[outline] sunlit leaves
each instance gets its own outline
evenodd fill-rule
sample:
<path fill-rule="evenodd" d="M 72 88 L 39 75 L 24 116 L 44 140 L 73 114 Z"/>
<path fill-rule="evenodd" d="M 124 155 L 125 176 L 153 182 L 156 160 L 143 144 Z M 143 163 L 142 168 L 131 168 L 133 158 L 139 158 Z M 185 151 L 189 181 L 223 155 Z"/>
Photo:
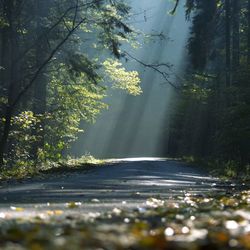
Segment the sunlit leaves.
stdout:
<path fill-rule="evenodd" d="M 31 129 L 34 124 L 38 123 L 40 121 L 38 117 L 31 111 L 24 111 L 18 115 L 13 117 L 12 121 L 13 125 L 19 126 L 22 129 Z"/>
<path fill-rule="evenodd" d="M 95 71 L 98 68 L 85 57 L 79 54 L 74 58 L 69 59 L 69 64 L 60 64 L 60 69 L 54 73 L 52 78 L 48 86 L 48 106 L 50 107 L 49 114 L 47 121 L 46 132 L 46 138 L 45 150 L 40 153 L 40 158 L 44 160 L 45 159 L 59 160 L 62 156 L 62 151 L 68 147 L 69 143 L 73 141 L 77 138 L 77 134 L 83 131 L 79 127 L 80 121 L 83 120 L 89 122 L 93 122 L 97 116 L 103 109 L 107 108 L 107 105 L 103 103 L 102 99 L 105 97 L 105 88 L 98 85 L 99 77 Z"/>
<path fill-rule="evenodd" d="M 121 57 L 120 46 L 125 42 L 129 42 L 129 36 L 133 29 L 127 24 L 130 8 L 124 1 L 101 1 L 97 0 L 88 2 L 83 0 L 73 1 L 61 1 L 51 1 L 45 4 L 41 0 L 41 5 L 37 5 L 36 1 L 32 1 L 24 5 L 17 11 L 18 3 L 13 5 L 13 13 L 18 14 L 12 24 L 16 31 L 16 39 L 19 43 L 20 55 L 16 55 L 18 72 L 14 73 L 19 77 L 17 91 L 14 96 L 22 89 L 24 92 L 16 106 L 15 115 L 12 120 L 10 140 L 12 145 L 9 147 L 11 152 L 5 157 L 14 161 L 18 160 L 18 166 L 22 166 L 29 160 L 39 163 L 50 160 L 57 161 L 62 158 L 62 153 L 78 135 L 82 131 L 79 127 L 81 121 L 88 122 L 94 122 L 96 118 L 107 106 L 102 100 L 106 95 L 106 83 L 103 87 L 103 74 L 100 51 L 105 55 L 112 53 L 117 58 Z M 140 94 L 139 78 L 136 72 L 126 72 L 120 65 L 116 65 L 114 74 L 110 74 L 109 79 L 113 82 L 113 86 L 126 91 L 131 94 L 136 95 Z M 34 105 L 40 105 L 34 97 L 35 84 L 44 84 L 43 101 L 44 108 L 41 114 L 32 114 L 29 110 L 35 110 Z M 4 113 L 8 99 L 8 85 L 0 97 L 0 114 Z M 41 74 L 47 75 L 43 82 L 32 81 L 29 85 L 29 80 L 41 70 Z M 3 16 L 0 20 L 0 27 L 5 28 L 9 25 Z M 0 123 L 0 130 L 3 130 L 5 120 L 1 118 Z M 42 6 L 41 12 L 34 11 L 38 6 Z M 44 63 L 45 67 L 37 68 Z M 26 20 L 31 20 L 28 26 Z M 52 59 L 46 62 L 46 58 L 51 58 Z M 42 49 L 38 53 L 37 48 Z M 5 64 L 0 70 L 4 70 Z M 28 99 L 23 102 L 24 97 Z M 62 42 L 63 46 L 59 46 Z"/>
<path fill-rule="evenodd" d="M 140 79 L 137 71 L 126 71 L 126 70 L 119 61 L 115 60 L 107 59 L 103 64 L 105 71 L 107 75 L 111 80 L 113 84 L 113 87 L 116 88 L 124 90 L 133 95 L 138 95 L 142 93 L 142 91 L 139 84 L 140 84 Z"/>
<path fill-rule="evenodd" d="M 211 93 L 211 89 L 203 87 L 198 86 L 200 85 L 194 84 L 190 84 L 192 85 L 187 85 L 182 88 L 184 89 L 183 91 L 186 95 L 196 100 L 200 100 L 202 104 L 203 103 L 207 103 L 206 102 Z"/>
<path fill-rule="evenodd" d="M 12 160 L 15 160 L 17 164 L 20 168 L 20 170 L 26 165 L 25 162 L 31 158 L 30 156 L 30 152 L 32 148 L 32 143 L 38 142 L 37 141 L 41 138 L 37 135 L 34 135 L 43 128 L 40 125 L 43 118 L 43 117 L 39 115 L 35 115 L 32 111 L 24 111 L 12 117 L 11 122 L 12 129 L 9 136 L 12 141 L 16 143 L 14 148 L 14 144 L 10 145 L 9 150 L 9 155 L 12 155 Z"/>
<path fill-rule="evenodd" d="M 139 82 L 139 78 L 137 72 L 127 72 L 119 65 L 115 66 L 116 71 L 110 68 L 108 73 L 104 65 L 98 65 L 99 54 L 95 57 L 83 54 L 80 44 L 83 37 L 89 38 L 93 35 L 88 33 L 94 33 L 96 38 L 94 43 L 87 43 L 87 46 L 92 46 L 95 51 L 111 49 L 111 51 L 119 57 L 119 49 L 120 43 L 128 41 L 126 35 L 132 31 L 123 21 L 128 13 L 129 9 L 126 4 L 118 2 L 116 4 L 103 2 L 95 2 L 90 8 L 82 9 L 78 14 L 83 15 L 86 20 L 81 26 L 79 31 L 72 39 L 67 46 L 67 53 L 63 53 L 63 59 L 59 58 L 60 64 L 51 64 L 52 72 L 50 75 L 51 79 L 48 85 L 48 118 L 46 121 L 46 128 L 45 145 L 44 150 L 39 150 L 39 158 L 43 161 L 47 159 L 58 161 L 62 156 L 62 151 L 69 146 L 70 142 L 76 140 L 78 132 L 82 132 L 79 128 L 80 121 L 94 122 L 99 113 L 108 107 L 102 100 L 106 95 L 106 87 L 101 86 L 103 69 L 99 69 L 104 66 L 106 77 L 112 81 L 114 87 L 124 90 L 131 94 L 136 95 L 140 93 Z M 71 13 L 64 21 L 65 27 L 72 26 Z"/>
<path fill-rule="evenodd" d="M 9 27 L 9 24 L 7 20 L 2 16 L 0 18 L 0 28 L 4 28 Z"/>

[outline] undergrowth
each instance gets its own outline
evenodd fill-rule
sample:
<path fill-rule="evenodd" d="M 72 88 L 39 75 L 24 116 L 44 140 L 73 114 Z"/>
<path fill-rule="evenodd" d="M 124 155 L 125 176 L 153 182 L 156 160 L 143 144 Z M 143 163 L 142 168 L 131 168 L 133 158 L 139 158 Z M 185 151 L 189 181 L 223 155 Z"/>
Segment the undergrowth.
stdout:
<path fill-rule="evenodd" d="M 14 166 L 10 167 L 6 166 L 1 170 L 0 175 L 0 181 L 19 180 L 32 177 L 46 174 L 61 173 L 71 171 L 85 170 L 94 166 L 100 166 L 105 164 L 108 162 L 105 160 L 97 159 L 91 155 L 87 154 L 79 158 L 70 158 L 58 161 L 59 162 L 46 162 L 38 164 L 34 162 L 30 161 L 24 162 L 25 161 L 16 162 Z M 180 160 L 191 165 L 196 166 L 208 172 L 212 175 L 220 178 L 224 180 L 250 181 L 250 165 L 242 166 L 237 162 L 230 160 L 228 161 L 212 160 L 197 158 L 190 156 L 183 156 Z"/>
<path fill-rule="evenodd" d="M 90 155 L 85 155 L 80 158 L 70 158 L 66 159 L 56 162 L 46 162 L 37 164 L 37 163 L 31 161 L 23 162 L 17 162 L 11 167 L 6 166 L 1 170 L 0 175 L 0 181 L 16 180 L 20 180 L 26 178 L 30 178 L 34 176 L 37 176 L 50 173 L 67 172 L 67 171 L 82 170 L 95 166 L 102 165 L 106 162 L 103 160 L 97 159 Z"/>
<path fill-rule="evenodd" d="M 197 166 L 207 171 L 212 175 L 220 178 L 226 180 L 227 180 L 250 181 L 250 165 L 246 165 L 242 166 L 239 162 L 231 160 L 226 161 L 210 159 L 206 159 L 196 158 L 192 156 L 185 156 L 181 159 L 185 162 L 192 165 Z"/>

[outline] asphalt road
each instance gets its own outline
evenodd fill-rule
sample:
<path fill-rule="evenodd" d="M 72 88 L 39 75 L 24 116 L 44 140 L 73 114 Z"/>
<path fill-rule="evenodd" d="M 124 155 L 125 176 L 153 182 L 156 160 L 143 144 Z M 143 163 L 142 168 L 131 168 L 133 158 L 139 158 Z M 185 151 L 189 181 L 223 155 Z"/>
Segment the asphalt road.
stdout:
<path fill-rule="evenodd" d="M 196 167 L 192 167 L 177 161 L 158 158 L 137 158 L 133 159 L 120 159 L 109 165 L 94 168 L 88 171 L 83 171 L 51 175 L 46 176 L 41 179 L 32 179 L 18 183 L 12 183 L 4 185 L 0 187 L 0 213 L 8 211 L 14 213 L 21 214 L 15 211 L 15 207 L 23 207 L 29 215 L 50 209 L 64 209 L 67 202 L 79 202 L 81 211 L 88 212 L 101 212 L 116 208 L 130 208 L 143 207 L 147 199 L 151 197 L 170 198 L 176 195 L 183 195 L 183 193 L 189 193 L 202 194 L 208 192 L 219 192 L 225 188 L 223 184 L 217 179 L 210 177 L 207 173 L 200 170 Z"/>

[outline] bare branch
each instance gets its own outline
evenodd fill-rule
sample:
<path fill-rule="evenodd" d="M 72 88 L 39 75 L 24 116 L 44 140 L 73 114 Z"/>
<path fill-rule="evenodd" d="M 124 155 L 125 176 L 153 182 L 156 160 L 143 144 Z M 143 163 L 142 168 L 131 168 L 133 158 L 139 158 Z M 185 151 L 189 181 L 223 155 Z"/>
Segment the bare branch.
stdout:
<path fill-rule="evenodd" d="M 173 14 L 171 15 L 175 14 L 176 11 L 179 4 L 179 0 L 176 0 L 176 2 L 173 10 L 169 13 Z"/>
<path fill-rule="evenodd" d="M 124 54 L 125 54 L 129 57 L 137 62 L 147 68 L 149 68 L 155 71 L 161 75 L 167 83 L 177 90 L 180 90 L 180 87 L 177 86 L 169 80 L 169 76 L 170 76 L 166 71 L 162 71 L 160 68 L 163 66 L 168 68 L 169 70 L 171 67 L 170 65 L 165 63 L 155 64 L 148 64 L 138 59 L 127 52 L 124 52 Z"/>
<path fill-rule="evenodd" d="M 76 0 L 76 4 L 75 7 L 76 5 L 74 17 L 73 19 L 72 28 L 75 26 L 77 16 L 79 4 L 79 0 Z"/>

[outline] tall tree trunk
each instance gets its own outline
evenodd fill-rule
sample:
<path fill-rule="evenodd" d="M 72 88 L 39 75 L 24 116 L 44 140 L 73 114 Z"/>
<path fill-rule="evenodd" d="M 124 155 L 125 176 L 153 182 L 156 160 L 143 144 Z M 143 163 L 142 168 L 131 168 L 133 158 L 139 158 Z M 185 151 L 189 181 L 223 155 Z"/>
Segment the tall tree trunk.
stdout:
<path fill-rule="evenodd" d="M 1 43 L 0 60 L 0 87 L 5 88 L 6 88 L 5 76 L 6 74 L 6 63 L 7 65 L 6 61 L 8 57 L 7 57 L 8 43 L 7 38 L 7 34 L 6 34 L 8 29 L 6 27 L 2 27 L 0 35 L 1 35 Z"/>
<path fill-rule="evenodd" d="M 36 115 L 43 117 L 46 111 L 46 105 L 47 89 L 48 79 L 45 72 L 46 68 L 45 67 L 43 71 L 39 76 L 36 81 L 34 87 L 33 110 Z M 45 25 L 44 21 L 47 16 L 48 12 L 48 3 L 43 0 L 37 0 L 36 4 L 37 10 L 37 37 L 40 37 L 41 34 L 45 32 Z M 37 67 L 38 69 L 46 59 L 48 55 L 48 47 L 47 43 L 46 36 L 39 39 L 41 40 L 37 43 L 36 52 L 36 61 Z M 35 132 L 38 139 L 33 148 L 33 158 L 36 159 L 38 154 L 39 149 L 43 149 L 44 145 L 44 133 L 45 125 L 43 120 L 38 125 Z"/>
<path fill-rule="evenodd" d="M 11 28 L 9 24 L 11 16 L 11 12 L 10 8 L 11 8 L 12 1 L 4 0 L 2 4 L 2 15 L 4 19 L 4 23 L 5 23 L 1 31 L 1 48 L 0 67 L 1 65 L 2 69 L 0 72 L 0 78 L 1 84 L 4 89 L 9 89 L 10 71 L 11 66 L 10 68 L 11 59 L 10 61 L 11 49 L 10 43 L 11 33 Z"/>
<path fill-rule="evenodd" d="M 233 26 L 232 24 L 233 31 L 233 35 L 232 44 L 233 48 L 232 53 L 232 63 L 233 79 L 233 84 L 237 83 L 238 79 L 238 72 L 240 64 L 240 15 L 241 5 L 240 1 L 236 0 L 238 1 L 233 1 L 232 9 L 233 8 L 232 14 Z"/>
<path fill-rule="evenodd" d="M 15 88 L 17 72 L 14 62 L 16 54 L 17 46 L 18 46 L 16 29 L 14 26 L 14 17 L 13 12 L 15 8 L 14 1 L 12 0 L 6 0 L 4 3 L 4 10 L 6 18 L 8 25 L 5 31 L 5 38 L 7 42 L 6 53 L 6 58 L 4 58 L 4 78 L 5 84 L 8 89 L 8 101 L 4 117 L 4 123 L 3 130 L 1 135 L 0 144 L 0 166 L 3 166 L 4 154 L 6 151 L 11 125 L 11 118 L 13 114 L 13 110 L 12 105 L 14 99 L 16 88 Z"/>
<path fill-rule="evenodd" d="M 231 0 L 226 0 L 225 3 L 225 16 L 226 14 L 225 23 L 225 28 L 226 32 L 225 36 L 226 52 L 226 84 L 227 86 L 231 86 Z"/>
<path fill-rule="evenodd" d="M 248 53 L 247 60 L 249 66 L 250 64 L 250 0 L 248 0 Z"/>
<path fill-rule="evenodd" d="M 8 141 L 10 131 L 11 127 L 11 120 L 13 112 L 13 110 L 9 107 L 7 107 L 5 114 L 5 120 L 3 130 L 1 137 L 0 144 L 0 167 L 2 167 L 4 162 L 4 156 L 6 149 Z"/>

